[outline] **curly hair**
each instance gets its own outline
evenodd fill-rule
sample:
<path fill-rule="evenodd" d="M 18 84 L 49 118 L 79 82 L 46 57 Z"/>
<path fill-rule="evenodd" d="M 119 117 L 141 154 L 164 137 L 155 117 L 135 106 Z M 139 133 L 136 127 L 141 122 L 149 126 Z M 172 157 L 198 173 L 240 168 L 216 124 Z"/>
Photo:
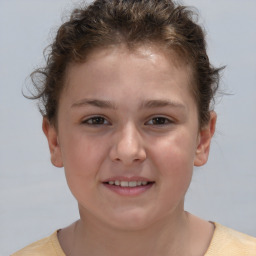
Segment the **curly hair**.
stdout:
<path fill-rule="evenodd" d="M 32 81 L 36 89 L 36 93 L 31 98 L 40 100 L 39 108 L 42 115 L 46 117 L 51 123 L 55 123 L 57 114 L 59 97 L 64 86 L 65 76 L 67 68 L 70 63 L 75 63 L 84 62 L 89 53 L 98 48 L 116 45 L 125 44 L 129 49 L 144 44 L 157 43 L 172 51 L 177 52 L 184 60 L 188 61 L 193 69 L 193 79 L 194 81 L 192 90 L 198 110 L 200 128 L 208 123 L 210 115 L 210 105 L 219 86 L 219 75 L 221 68 L 215 68 L 210 64 L 206 50 L 205 34 L 202 28 L 198 25 L 196 20 L 197 16 L 196 12 L 184 6 L 179 5 L 171 0 L 97 0 L 87 6 L 73 11 L 68 21 L 61 25 L 54 41 L 50 48 L 45 67 L 35 70 L 31 75 Z"/>

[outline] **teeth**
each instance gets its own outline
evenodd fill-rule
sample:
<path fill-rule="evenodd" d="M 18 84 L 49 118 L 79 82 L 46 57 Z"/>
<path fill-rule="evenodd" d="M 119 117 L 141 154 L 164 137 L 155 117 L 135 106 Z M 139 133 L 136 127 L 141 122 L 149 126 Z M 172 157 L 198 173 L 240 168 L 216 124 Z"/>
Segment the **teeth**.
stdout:
<path fill-rule="evenodd" d="M 129 183 L 129 187 L 136 187 L 137 186 L 137 182 L 135 181 L 130 181 Z"/>
<path fill-rule="evenodd" d="M 114 185 L 124 187 L 134 187 L 143 185 L 144 186 L 148 184 L 148 182 L 146 181 L 122 181 L 116 180 L 114 181 L 109 181 L 108 184 L 110 185 Z"/>
<path fill-rule="evenodd" d="M 126 181 L 121 181 L 121 185 L 120 183 L 121 187 L 128 187 L 129 185 L 130 184 Z"/>

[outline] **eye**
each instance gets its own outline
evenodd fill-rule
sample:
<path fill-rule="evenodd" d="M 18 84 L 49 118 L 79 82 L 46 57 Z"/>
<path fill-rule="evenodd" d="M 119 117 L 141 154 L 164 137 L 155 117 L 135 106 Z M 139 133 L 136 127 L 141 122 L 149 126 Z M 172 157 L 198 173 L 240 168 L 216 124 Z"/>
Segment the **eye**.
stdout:
<path fill-rule="evenodd" d="M 167 125 L 173 123 L 173 121 L 167 118 L 163 117 L 155 117 L 153 118 L 147 122 L 146 121 L 146 125 Z"/>
<path fill-rule="evenodd" d="M 89 118 L 81 122 L 84 124 L 91 125 L 108 125 L 109 123 L 104 117 L 100 116 L 96 116 Z"/>

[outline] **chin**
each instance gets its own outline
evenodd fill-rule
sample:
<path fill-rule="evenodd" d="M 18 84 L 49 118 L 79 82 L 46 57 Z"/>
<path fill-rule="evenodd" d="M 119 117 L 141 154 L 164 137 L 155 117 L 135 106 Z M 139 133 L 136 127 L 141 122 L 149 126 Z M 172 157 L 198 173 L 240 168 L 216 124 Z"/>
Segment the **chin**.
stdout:
<path fill-rule="evenodd" d="M 152 215 L 140 209 L 132 209 L 128 210 L 115 212 L 115 214 L 113 214 L 109 215 L 113 217 L 110 218 L 112 220 L 110 224 L 109 219 L 109 217 L 107 220 L 110 225 L 114 228 L 119 230 L 128 231 L 137 231 L 145 229 L 149 227 L 155 222 L 158 221 Z"/>

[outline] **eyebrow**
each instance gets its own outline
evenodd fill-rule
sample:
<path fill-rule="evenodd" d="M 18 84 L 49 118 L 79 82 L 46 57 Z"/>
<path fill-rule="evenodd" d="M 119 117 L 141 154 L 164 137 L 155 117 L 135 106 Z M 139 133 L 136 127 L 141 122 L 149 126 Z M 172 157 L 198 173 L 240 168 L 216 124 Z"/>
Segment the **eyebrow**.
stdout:
<path fill-rule="evenodd" d="M 184 109 L 187 107 L 181 103 L 173 101 L 162 99 L 160 100 L 149 100 L 142 103 L 141 107 L 144 108 L 150 108 L 167 107 L 171 107 Z"/>
<path fill-rule="evenodd" d="M 76 107 L 80 107 L 84 106 L 89 105 L 101 108 L 116 109 L 116 106 L 112 103 L 110 101 L 94 99 L 83 99 L 79 101 L 74 103 L 75 104 L 72 104 L 71 108 Z"/>
<path fill-rule="evenodd" d="M 94 106 L 100 108 L 114 109 L 115 110 L 117 109 L 116 105 L 111 102 L 106 100 L 92 99 L 83 99 L 76 102 L 71 105 L 71 108 L 76 107 L 81 107 L 89 105 Z M 152 108 L 167 107 L 171 107 L 184 109 L 186 108 L 185 105 L 181 104 L 181 103 L 163 99 L 159 100 L 149 100 L 142 102 L 140 108 Z"/>

